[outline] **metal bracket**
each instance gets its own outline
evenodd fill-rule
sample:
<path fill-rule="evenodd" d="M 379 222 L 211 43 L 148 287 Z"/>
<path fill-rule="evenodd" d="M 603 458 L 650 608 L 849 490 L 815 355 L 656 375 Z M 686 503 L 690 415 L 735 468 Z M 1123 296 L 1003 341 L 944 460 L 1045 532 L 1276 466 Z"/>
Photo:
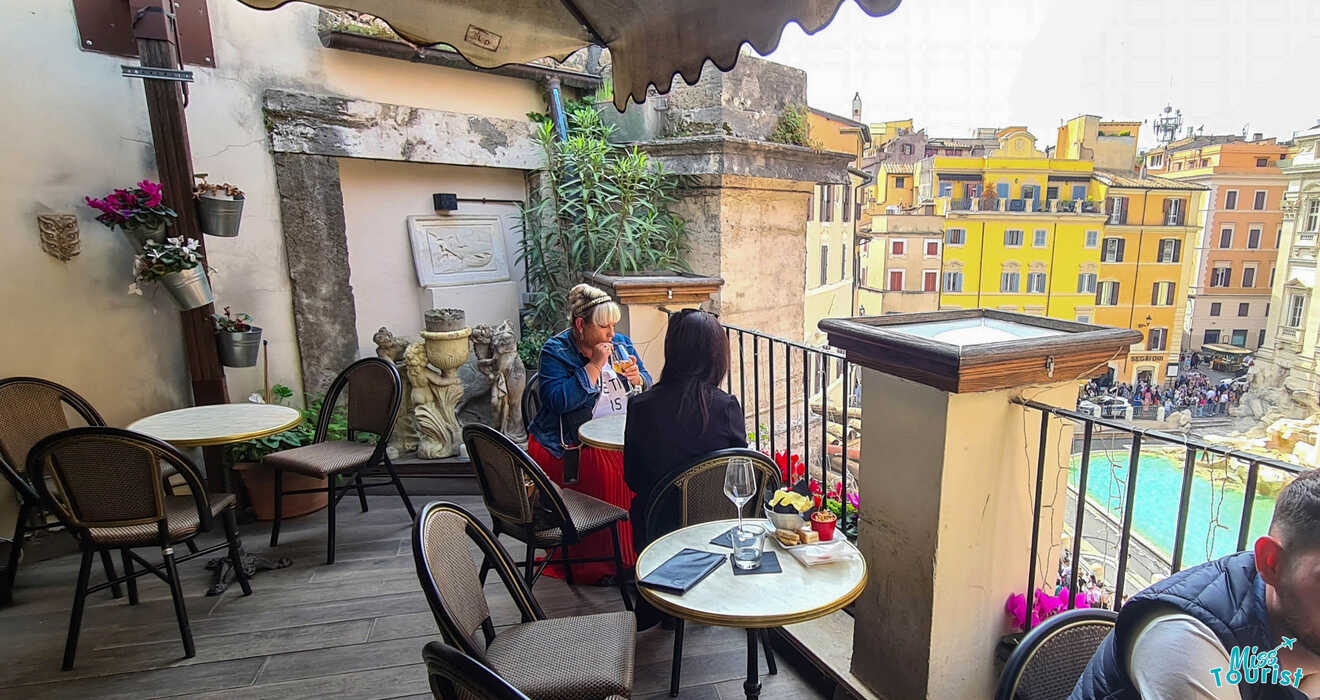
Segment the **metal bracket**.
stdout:
<path fill-rule="evenodd" d="M 1045 367 L 1048 377 L 1052 378 L 1054 375 L 1055 358 L 1052 356 L 1047 356 L 1045 363 Z"/>
<path fill-rule="evenodd" d="M 188 70 L 157 68 L 129 65 L 121 65 L 121 72 L 124 77 L 185 82 L 194 82 L 193 72 Z"/>

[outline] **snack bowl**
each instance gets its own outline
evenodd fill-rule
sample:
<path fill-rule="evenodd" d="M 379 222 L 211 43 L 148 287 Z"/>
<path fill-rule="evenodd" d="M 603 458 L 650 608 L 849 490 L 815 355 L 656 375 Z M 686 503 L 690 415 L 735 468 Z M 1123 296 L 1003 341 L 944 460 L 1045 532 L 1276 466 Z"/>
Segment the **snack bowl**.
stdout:
<path fill-rule="evenodd" d="M 807 520 L 798 513 L 778 513 L 766 506 L 764 509 L 766 517 L 771 522 L 775 529 L 798 531 L 807 524 Z"/>

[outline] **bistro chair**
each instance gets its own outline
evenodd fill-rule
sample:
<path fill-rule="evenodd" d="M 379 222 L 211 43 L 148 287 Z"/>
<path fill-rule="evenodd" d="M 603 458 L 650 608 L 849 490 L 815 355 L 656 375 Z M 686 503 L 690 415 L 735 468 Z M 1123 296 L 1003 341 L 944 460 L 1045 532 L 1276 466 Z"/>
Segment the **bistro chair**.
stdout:
<path fill-rule="evenodd" d="M 530 424 L 540 410 L 541 400 L 539 389 L 539 372 L 534 372 L 528 380 L 521 401 L 521 410 L 523 422 L 524 434 L 528 434 L 530 430 Z"/>
<path fill-rule="evenodd" d="M 149 436 L 117 428 L 83 426 L 42 438 L 29 452 L 28 467 L 38 491 L 80 543 L 81 559 L 62 667 L 66 671 L 73 666 L 87 594 L 126 581 L 130 606 L 138 603 L 137 578 L 151 572 L 169 585 L 186 658 L 196 655 L 177 564 L 226 548 L 245 596 L 252 593 L 241 559 L 241 546 L 235 520 L 236 499 L 231 493 L 208 494 L 196 466 L 173 446 Z M 94 551 L 106 556 L 113 549 L 121 550 L 125 575 L 96 586 L 88 587 Z M 221 516 L 226 540 L 176 559 L 173 546 L 211 529 L 215 516 Z M 169 495 L 160 477 L 162 462 L 170 465 L 185 481 L 191 494 L 182 496 Z M 161 564 L 152 564 L 132 550 L 157 546 L 163 555 Z"/>
<path fill-rule="evenodd" d="M 0 606 L 12 602 L 12 593 L 28 524 L 33 512 L 43 509 L 44 505 L 35 487 L 29 479 L 26 464 L 29 450 L 44 437 L 70 428 L 66 413 L 72 411 L 88 426 L 104 426 L 105 422 L 97 411 L 82 397 L 70 389 L 54 382 L 34 377 L 12 377 L 0 379 L 0 472 L 16 492 L 19 502 L 19 510 L 4 569 L 0 574 Z M 102 563 L 108 580 L 114 580 L 116 576 L 110 554 L 102 551 Z M 117 583 L 111 586 L 112 597 L 119 598 L 122 594 Z M 58 521 L 36 528 L 45 529 L 58 526 Z"/>
<path fill-rule="evenodd" d="M 551 560 L 554 549 L 559 549 L 568 584 L 573 584 L 571 564 L 612 561 L 616 569 L 616 577 L 626 609 L 633 610 L 632 602 L 626 590 L 618 523 L 629 518 L 628 510 L 571 489 L 560 489 L 524 450 L 497 430 L 481 424 L 469 424 L 463 428 L 463 438 L 476 473 L 485 505 L 491 516 L 495 535 L 506 534 L 526 544 L 524 575 L 527 586 L 532 587 Z M 587 536 L 610 528 L 613 539 L 613 557 L 568 558 L 568 548 Z M 535 553 L 537 549 L 546 550 L 546 559 L 536 567 Z M 480 577 L 483 583 L 491 562 L 485 562 Z"/>
<path fill-rule="evenodd" d="M 731 503 L 723 491 L 725 471 L 729 461 L 734 458 L 750 459 L 757 476 L 757 496 L 752 499 L 753 508 L 761 508 L 763 493 L 780 487 L 781 475 L 779 467 L 763 453 L 747 448 L 729 448 L 702 455 L 663 478 L 647 498 L 644 535 L 648 543 L 673 528 L 674 522 L 665 522 L 666 516 L 677 510 L 679 514 L 678 528 L 728 518 Z M 684 631 L 684 620 L 677 618 L 674 623 L 674 642 L 671 671 L 670 697 L 676 696 L 679 692 Z M 769 673 L 777 675 L 777 666 L 770 644 L 768 631 L 760 630 L 758 634 L 765 654 Z M 759 510 L 752 517 L 760 517 Z"/>
<path fill-rule="evenodd" d="M 428 642 L 423 649 L 423 658 L 427 666 L 428 677 L 433 696 L 438 700 L 530 700 L 525 695 L 509 684 L 488 668 L 456 649 L 441 642 Z"/>
<path fill-rule="evenodd" d="M 417 515 L 386 452 L 402 399 L 401 377 L 393 363 L 374 357 L 356 361 L 335 378 L 323 399 L 312 444 L 271 454 L 263 460 L 274 472 L 274 516 L 270 540 L 272 548 L 278 545 L 284 495 L 325 492 L 327 496 L 328 531 L 326 564 L 335 562 L 336 510 L 339 500 L 351 490 L 356 489 L 362 513 L 368 510 L 365 488 L 393 484 L 412 519 Z M 347 388 L 347 440 L 328 440 L 328 431 L 338 400 Z M 325 488 L 284 491 L 282 482 L 284 470 L 327 481 Z M 371 483 L 363 482 L 363 472 L 378 465 L 383 467 L 390 479 Z M 359 432 L 374 433 L 376 437 L 375 445 L 357 440 Z"/>
<path fill-rule="evenodd" d="M 1017 646 L 1007 660 L 996 690 L 995 700 L 1042 700 L 1068 697 L 1106 635 L 1114 629 L 1118 615 L 1113 611 L 1095 608 L 1072 609 L 1052 616 L 1030 631 Z"/>
<path fill-rule="evenodd" d="M 634 671 L 635 618 L 627 611 L 548 619 L 507 551 L 477 517 L 454 503 L 434 502 L 425 506 L 413 529 L 412 546 L 418 579 L 446 644 L 489 669 L 511 687 L 532 698 L 579 698 L 586 700 L 627 697 L 631 694 Z M 495 570 L 520 613 L 521 622 L 495 630 L 473 550 L 474 543 L 485 563 Z M 491 694 L 496 700 L 522 696 Z"/>

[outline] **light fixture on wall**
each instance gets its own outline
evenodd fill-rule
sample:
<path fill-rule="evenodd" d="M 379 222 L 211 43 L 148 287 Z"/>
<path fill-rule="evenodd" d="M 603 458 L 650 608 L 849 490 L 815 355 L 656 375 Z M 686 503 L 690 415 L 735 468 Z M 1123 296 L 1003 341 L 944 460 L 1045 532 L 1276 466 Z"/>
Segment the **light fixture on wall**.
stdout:
<path fill-rule="evenodd" d="M 1151 326 L 1153 320 L 1152 316 L 1148 314 L 1145 319 L 1145 324 L 1137 324 L 1137 328 L 1146 328 Z"/>
<path fill-rule="evenodd" d="M 450 193 L 435 193 L 433 196 L 434 211 L 453 211 L 457 209 L 457 198 L 456 194 Z"/>

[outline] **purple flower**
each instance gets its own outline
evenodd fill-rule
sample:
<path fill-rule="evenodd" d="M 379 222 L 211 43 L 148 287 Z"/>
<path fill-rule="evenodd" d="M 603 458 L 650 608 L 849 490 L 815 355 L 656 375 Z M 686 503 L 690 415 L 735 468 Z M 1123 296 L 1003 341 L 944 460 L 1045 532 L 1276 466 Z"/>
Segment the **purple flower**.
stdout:
<path fill-rule="evenodd" d="M 162 199 L 163 187 L 161 184 L 152 182 L 144 179 L 136 185 L 146 196 L 146 200 L 144 206 L 148 208 L 154 208 L 161 205 Z"/>
<path fill-rule="evenodd" d="M 847 500 L 849 504 L 852 508 L 859 508 L 860 499 L 859 498 L 859 494 L 856 492 L 851 492 L 847 494 Z"/>

